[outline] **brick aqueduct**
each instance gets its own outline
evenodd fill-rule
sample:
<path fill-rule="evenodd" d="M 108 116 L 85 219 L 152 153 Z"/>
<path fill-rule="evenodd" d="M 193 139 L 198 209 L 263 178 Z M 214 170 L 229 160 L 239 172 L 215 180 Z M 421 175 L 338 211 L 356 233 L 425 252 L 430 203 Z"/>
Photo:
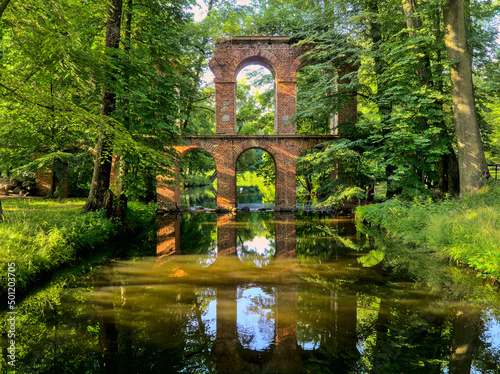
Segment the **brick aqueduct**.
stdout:
<path fill-rule="evenodd" d="M 214 75 L 215 91 L 216 134 L 207 136 L 185 136 L 185 145 L 175 146 L 181 156 L 195 149 L 207 150 L 215 159 L 217 174 L 217 210 L 228 211 L 236 209 L 236 163 L 240 155 L 247 150 L 257 147 L 266 151 L 274 158 L 276 170 L 276 192 L 275 211 L 292 211 L 296 209 L 296 168 L 295 161 L 304 151 L 315 146 L 329 138 L 334 138 L 336 123 L 356 122 L 357 103 L 355 97 L 351 98 L 348 105 L 335 116 L 331 126 L 331 135 L 296 135 L 296 126 L 292 119 L 296 112 L 296 73 L 306 63 L 303 57 L 307 49 L 292 46 L 289 37 L 251 36 L 235 36 L 219 40 L 209 65 Z M 274 135 L 236 135 L 236 76 L 245 67 L 253 64 L 264 66 L 270 70 L 275 79 L 275 104 Z M 157 179 L 157 199 L 160 206 L 168 210 L 178 210 L 180 201 L 180 190 L 178 186 L 172 185 L 166 177 L 159 175 Z M 348 65 L 339 72 L 339 78 L 351 71 L 352 67 Z"/>

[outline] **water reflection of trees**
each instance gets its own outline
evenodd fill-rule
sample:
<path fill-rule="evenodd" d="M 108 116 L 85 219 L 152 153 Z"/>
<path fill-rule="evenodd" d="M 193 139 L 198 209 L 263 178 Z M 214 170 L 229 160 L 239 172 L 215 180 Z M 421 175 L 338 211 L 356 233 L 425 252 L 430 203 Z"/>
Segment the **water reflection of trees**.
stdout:
<path fill-rule="evenodd" d="M 238 316 L 237 331 L 238 339 L 245 348 L 261 351 L 269 349 L 274 342 L 275 336 L 275 306 L 276 302 L 275 297 L 275 288 L 271 287 L 259 287 L 255 285 L 248 285 L 237 288 Z"/>
<path fill-rule="evenodd" d="M 184 254 L 207 254 L 214 250 L 217 246 L 216 225 L 217 220 L 214 214 L 192 214 L 186 213 L 181 215 L 180 234 L 180 251 Z"/>
<path fill-rule="evenodd" d="M 237 238 L 237 254 L 241 261 L 245 263 L 250 263 L 258 267 L 263 267 L 269 264 L 276 253 L 276 231 L 274 221 L 270 218 L 274 213 L 258 213 L 254 212 L 250 213 L 239 212 L 236 218 L 238 223 L 236 232 Z"/>
<path fill-rule="evenodd" d="M 489 319 L 495 318 L 498 325 L 500 310 L 498 290 L 488 284 L 481 284 L 474 275 L 445 264 L 426 250 L 408 249 L 373 232 L 371 241 L 362 241 L 363 234 L 354 237 L 350 228 L 335 223 L 324 215 L 306 224 L 292 224 L 281 217 L 279 223 L 257 224 L 256 232 L 275 232 L 278 247 L 278 231 L 286 224 L 290 235 L 332 238 L 329 247 L 324 241 L 322 251 L 309 251 L 308 259 L 286 258 L 286 267 L 257 269 L 241 266 L 237 271 L 249 270 L 238 279 L 230 272 L 226 277 L 212 270 L 198 266 L 200 278 L 196 280 L 193 263 L 180 280 L 172 276 L 189 261 L 162 262 L 165 258 L 116 264 L 87 274 L 69 289 L 62 287 L 68 283 L 56 284 L 29 296 L 18 308 L 18 325 L 23 328 L 18 337 L 17 369 L 23 373 L 133 373 L 146 371 L 151 373 L 200 372 L 290 372 L 427 373 L 498 372 L 500 342 L 491 347 Z M 217 237 L 214 233 L 215 220 L 204 214 L 203 219 L 187 219 L 187 227 L 198 235 L 202 229 L 213 243 Z M 252 326 L 246 326 L 238 313 L 238 301 L 247 296 L 247 311 L 255 315 Z M 238 215 L 238 221 L 228 223 L 229 231 L 242 228 L 248 239 L 253 235 L 250 223 Z M 381 262 L 358 261 L 372 249 L 366 245 L 371 242 L 384 256 Z M 251 345 L 253 329 L 259 329 L 270 344 Z M 214 245 L 188 236 L 188 245 L 200 245 L 207 249 Z M 247 295 L 242 291 L 254 288 L 261 291 Z M 270 279 L 277 272 L 281 273 L 280 278 Z M 314 255 L 321 261 L 311 261 Z"/>

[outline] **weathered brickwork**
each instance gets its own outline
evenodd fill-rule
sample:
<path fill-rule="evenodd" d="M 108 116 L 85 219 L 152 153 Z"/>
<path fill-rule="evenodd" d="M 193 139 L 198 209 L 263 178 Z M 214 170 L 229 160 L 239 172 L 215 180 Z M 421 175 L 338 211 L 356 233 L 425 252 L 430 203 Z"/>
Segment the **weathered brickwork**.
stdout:
<path fill-rule="evenodd" d="M 296 220 L 295 213 L 276 213 L 276 258 L 296 258 Z"/>
<path fill-rule="evenodd" d="M 236 256 L 237 252 L 236 250 L 237 240 L 236 215 L 230 213 L 226 214 L 217 215 L 217 256 Z"/>
<path fill-rule="evenodd" d="M 50 196 L 52 192 L 51 188 L 52 184 L 53 176 L 53 171 L 50 169 L 43 169 L 41 170 L 37 170 L 35 174 L 35 178 L 37 190 L 39 196 Z"/>
<path fill-rule="evenodd" d="M 333 136 L 296 136 L 296 124 L 291 121 L 296 113 L 296 74 L 299 68 L 306 63 L 302 58 L 307 49 L 293 47 L 288 37 L 254 36 L 256 37 L 234 37 L 218 40 L 210 66 L 215 76 L 216 136 L 185 137 L 187 144 L 175 147 L 181 156 L 194 149 L 204 149 L 213 156 L 217 169 L 217 205 L 220 210 L 232 210 L 236 208 L 236 162 L 239 156 L 248 149 L 259 148 L 268 152 L 274 158 L 276 169 L 276 211 L 286 211 L 295 210 L 296 198 L 296 160 L 303 152 Z M 236 136 L 236 77 L 239 71 L 249 64 L 258 64 L 266 67 L 274 74 L 276 93 L 275 126 L 275 135 L 259 136 Z M 171 180 L 164 176 L 158 176 L 157 181 L 158 204 L 166 209 L 175 210 L 179 207 L 180 191 Z M 348 101 L 348 105 L 336 115 L 335 126 L 331 125 L 333 135 L 337 124 L 344 122 L 356 122 L 357 102 L 353 96 Z M 339 80 L 354 68 L 346 65 L 339 73 Z"/>
<path fill-rule="evenodd" d="M 157 218 L 157 224 L 158 228 L 157 233 L 157 254 L 160 258 L 164 256 L 168 256 L 176 254 L 180 254 L 180 215 L 165 215 Z"/>
<path fill-rule="evenodd" d="M 235 100 L 236 78 L 239 72 L 248 65 L 257 64 L 268 68 L 274 76 L 276 91 L 275 134 L 295 134 L 295 124 L 291 120 L 296 111 L 296 73 L 301 64 L 300 56 L 304 54 L 305 50 L 291 46 L 289 38 L 285 37 L 272 37 L 260 36 L 258 37 L 234 37 L 222 39 L 218 41 L 213 57 L 210 63 L 210 67 L 215 76 L 216 104 L 216 134 L 235 134 L 236 128 L 236 105 Z"/>
<path fill-rule="evenodd" d="M 157 217 L 157 254 L 159 257 L 177 254 L 181 255 L 180 238 L 180 217 L 178 213 L 171 213 Z M 276 213 L 275 231 L 276 235 L 276 252 L 275 256 L 278 258 L 296 258 L 296 220 L 295 213 L 288 212 L 286 213 Z M 236 219 L 236 214 L 231 213 L 217 214 L 217 257 L 237 256 L 237 233 L 238 227 Z"/>
<path fill-rule="evenodd" d="M 35 174 L 35 181 L 37 189 L 37 194 L 44 197 L 51 196 L 57 193 L 57 197 L 66 198 L 69 196 L 69 192 L 68 179 L 67 175 L 68 173 L 68 168 L 67 164 L 62 164 L 58 167 L 64 171 L 66 171 L 61 173 L 63 177 L 60 180 L 54 175 L 54 171 L 51 169 L 45 169 L 37 170 Z"/>
<path fill-rule="evenodd" d="M 215 136 L 197 136 L 185 137 L 187 144 L 175 147 L 181 156 L 194 149 L 203 149 L 209 152 L 214 158 L 217 169 L 217 205 L 220 210 L 231 210 L 236 208 L 236 166 L 238 158 L 248 149 L 257 148 L 267 151 L 274 158 L 276 170 L 276 192 L 275 211 L 290 211 L 295 210 L 296 198 L 296 159 L 305 151 L 329 139 L 334 139 L 336 136 L 306 136 L 292 135 L 270 136 Z M 159 205 L 167 209 L 174 210 L 178 209 L 180 198 L 180 190 L 178 186 L 172 185 L 173 182 L 164 177 L 159 176 L 157 180 L 157 201 Z"/>

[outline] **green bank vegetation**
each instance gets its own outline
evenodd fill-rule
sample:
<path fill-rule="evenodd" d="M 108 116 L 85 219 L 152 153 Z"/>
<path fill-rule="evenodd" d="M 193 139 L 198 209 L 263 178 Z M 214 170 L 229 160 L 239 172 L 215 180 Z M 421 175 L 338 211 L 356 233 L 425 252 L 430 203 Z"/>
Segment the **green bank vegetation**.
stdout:
<path fill-rule="evenodd" d="M 379 204 L 357 207 L 356 216 L 359 222 L 365 221 L 371 224 L 380 226 L 386 229 L 388 235 L 402 239 L 406 243 L 421 246 L 430 251 L 434 251 L 457 262 L 471 267 L 478 271 L 482 277 L 490 277 L 498 281 L 500 277 L 500 183 L 490 183 L 480 190 L 478 194 L 460 199 L 450 199 L 434 202 L 430 199 L 422 199 L 414 198 L 411 202 L 396 198 Z"/>
<path fill-rule="evenodd" d="M 48 273 L 65 265 L 73 264 L 78 258 L 99 250 L 100 246 L 114 238 L 121 233 L 135 231 L 143 228 L 153 218 L 153 209 L 149 206 L 138 203 L 130 203 L 123 222 L 115 218 L 109 218 L 104 211 L 83 213 L 82 207 L 85 199 L 68 199 L 62 200 L 40 199 L 11 199 L 2 201 L 3 213 L 3 220 L 0 224 L 0 262 L 4 264 L 15 263 L 16 273 L 16 287 L 18 291 L 23 292 L 32 284 Z M 1 284 L 6 285 L 7 269 L 4 265 L 0 271 Z M 0 288 L 0 294 L 6 290 Z"/>

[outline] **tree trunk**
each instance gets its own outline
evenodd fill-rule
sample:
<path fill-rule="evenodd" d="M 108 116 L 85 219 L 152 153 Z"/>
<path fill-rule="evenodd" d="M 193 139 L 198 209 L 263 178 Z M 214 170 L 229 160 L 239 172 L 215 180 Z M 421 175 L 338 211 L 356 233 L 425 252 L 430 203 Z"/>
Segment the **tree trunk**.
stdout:
<path fill-rule="evenodd" d="M 476 193 L 484 184 L 489 175 L 483 148 L 476 112 L 472 78 L 472 73 L 467 43 L 464 9 L 464 0 L 449 0 L 443 8 L 445 35 L 445 42 L 448 58 L 451 62 L 450 66 L 452 103 L 456 137 L 458 148 L 458 156 L 460 187 L 460 196 Z"/>
<path fill-rule="evenodd" d="M 3 0 L 0 4 L 0 19 L 1 19 L 4 12 L 6 8 L 10 1 L 11 0 Z"/>
<path fill-rule="evenodd" d="M 409 30 L 409 36 L 411 37 L 415 36 L 417 30 L 421 28 L 423 24 L 421 18 L 415 15 L 418 3 L 417 4 L 417 0 L 402 0 L 402 4 L 405 15 L 407 26 Z M 419 78 L 420 85 L 424 87 L 429 84 L 430 66 L 430 59 L 426 51 L 419 47 L 420 56 L 420 64 L 417 68 L 417 74 Z"/>
<path fill-rule="evenodd" d="M 205 50 L 207 46 L 209 41 L 209 37 L 203 36 L 199 47 L 200 53 L 198 59 L 195 66 L 195 71 L 193 83 L 191 89 L 190 95 L 188 97 L 188 101 L 186 105 L 185 114 L 185 118 L 181 125 L 181 131 L 185 130 L 189 123 L 190 119 L 194 106 L 194 101 L 199 84 L 201 79 L 203 67 L 203 62 L 205 58 L 206 54 Z M 210 18 L 214 4 L 214 0 L 209 0 L 207 14 L 205 18 L 206 19 Z"/>
<path fill-rule="evenodd" d="M 109 188 L 110 182 L 112 163 L 112 150 L 113 134 L 105 129 L 101 129 L 101 134 L 98 142 L 92 182 L 89 196 L 84 208 L 85 211 L 93 211 L 104 208 L 110 213 L 111 209 L 113 195 Z M 109 0 L 105 45 L 106 49 L 106 55 L 112 58 L 119 48 L 122 5 L 122 0 Z M 109 116 L 115 111 L 116 103 L 116 93 L 111 88 L 112 74 L 109 74 L 108 81 L 104 84 L 102 92 L 102 101 L 100 111 L 100 115 L 105 116 Z M 113 127 L 110 121 L 109 126 Z"/>
<path fill-rule="evenodd" d="M 470 310 L 459 310 L 453 320 L 453 325 L 451 337 L 451 352 L 449 366 L 449 374 L 470 374 L 473 357 L 478 350 L 481 321 L 481 316 L 478 311 Z"/>
<path fill-rule="evenodd" d="M 441 126 L 444 132 L 439 136 L 447 139 L 448 145 L 448 151 L 438 163 L 438 169 L 440 172 L 440 178 L 439 185 L 441 193 L 450 193 L 454 195 L 458 195 L 460 191 L 459 182 L 459 173 L 458 160 L 454 149 L 452 145 L 454 140 L 450 133 L 448 132 L 446 124 L 442 123 Z M 445 96 L 444 86 L 443 81 L 444 69 L 442 68 L 440 73 L 434 75 L 432 84 L 443 97 Z M 441 11 L 437 8 L 435 15 L 435 38 L 438 43 L 443 39 L 443 33 L 441 27 Z M 436 54 L 436 66 L 442 66 L 442 60 L 441 49 L 437 47 Z M 444 104 L 442 99 L 437 99 L 440 108 L 444 109 Z"/>
<path fill-rule="evenodd" d="M 447 193 L 458 194 L 459 192 L 459 175 L 457 158 L 454 150 L 450 144 L 448 151 L 449 153 L 443 156 L 443 158 L 438 162 L 437 167 L 438 172 L 440 176 L 439 186 L 440 190 L 443 194 Z"/>

